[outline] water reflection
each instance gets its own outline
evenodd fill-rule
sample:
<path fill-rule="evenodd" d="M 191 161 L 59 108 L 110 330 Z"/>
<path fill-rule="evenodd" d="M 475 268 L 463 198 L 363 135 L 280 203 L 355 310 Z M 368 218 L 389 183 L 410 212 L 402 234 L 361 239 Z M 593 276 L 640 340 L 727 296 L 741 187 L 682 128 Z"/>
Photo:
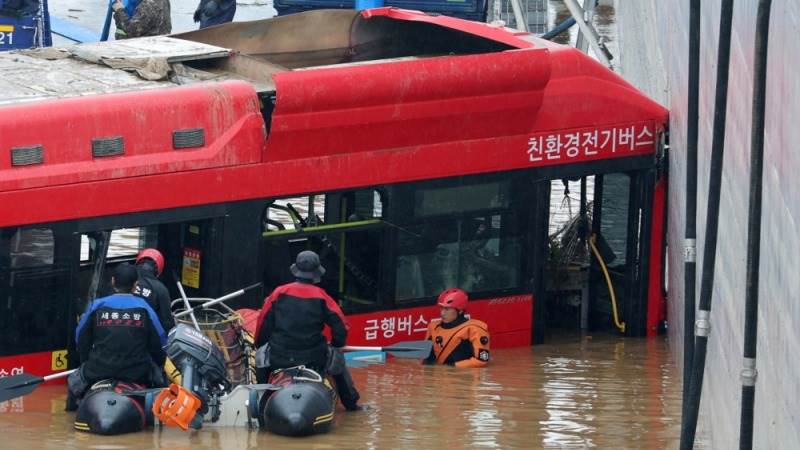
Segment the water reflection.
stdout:
<path fill-rule="evenodd" d="M 0 431 L 6 442 L 4 448 L 93 448 L 246 449 L 255 448 L 350 449 L 497 448 L 653 448 L 674 447 L 679 440 L 680 385 L 664 339 L 629 339 L 600 335 L 555 337 L 541 346 L 495 351 L 493 364 L 485 369 L 463 370 L 439 366 L 422 366 L 416 361 L 394 359 L 386 364 L 354 369 L 353 375 L 370 410 L 351 413 L 338 410 L 333 431 L 327 435 L 304 438 L 288 438 L 242 429 L 208 427 L 196 432 L 186 433 L 176 429 L 157 429 L 130 435 L 105 437 L 74 432 L 71 427 L 74 414 L 64 412 L 64 387 L 46 386 L 23 398 L 14 412 L 6 407 L 0 415 Z"/>

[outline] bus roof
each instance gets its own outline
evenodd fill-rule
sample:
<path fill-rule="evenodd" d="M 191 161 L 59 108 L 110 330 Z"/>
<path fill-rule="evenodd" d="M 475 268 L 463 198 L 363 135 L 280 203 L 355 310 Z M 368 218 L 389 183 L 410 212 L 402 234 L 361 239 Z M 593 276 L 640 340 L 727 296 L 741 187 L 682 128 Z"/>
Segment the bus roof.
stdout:
<path fill-rule="evenodd" d="M 253 22 L 235 23 L 173 36 L 71 47 L 68 58 L 15 53 L 0 56 L 0 85 L 11 83 L 4 75 L 16 71 L 19 80 L 40 79 L 41 83 L 22 85 L 36 94 L 0 105 L 0 163 L 0 203 L 33 205 L 41 197 L 39 207 L 18 208 L 0 218 L 0 226 L 40 222 L 416 180 L 611 159 L 655 153 L 658 135 L 666 126 L 667 112 L 611 71 L 575 49 L 489 25 L 391 8 L 364 11 L 316 11 Z M 59 70 L 69 64 L 74 65 L 74 75 Z M 165 193 L 152 199 L 151 192 Z"/>

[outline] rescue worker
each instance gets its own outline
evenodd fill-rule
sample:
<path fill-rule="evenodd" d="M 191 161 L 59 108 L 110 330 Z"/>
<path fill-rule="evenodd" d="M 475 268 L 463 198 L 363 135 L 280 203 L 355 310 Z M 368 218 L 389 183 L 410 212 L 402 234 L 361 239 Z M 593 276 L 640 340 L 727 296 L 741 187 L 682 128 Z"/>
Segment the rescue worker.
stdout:
<path fill-rule="evenodd" d="M 462 290 L 455 287 L 444 291 L 438 296 L 438 304 L 441 308 L 441 319 L 434 319 L 429 324 L 425 339 L 433 342 L 431 353 L 422 363 L 429 364 L 445 364 L 463 368 L 472 367 L 485 367 L 489 361 L 490 338 L 487 326 L 484 322 L 466 317 L 466 310 L 469 296 Z"/>
<path fill-rule="evenodd" d="M 329 374 L 334 379 L 340 400 L 347 410 L 358 410 L 359 395 L 345 366 L 344 358 L 338 349 L 345 346 L 348 329 L 344 316 L 338 305 L 324 290 L 317 286 L 325 272 L 318 255 L 312 251 L 301 251 L 289 269 L 297 281 L 279 286 L 266 298 L 256 323 L 255 345 L 261 351 L 268 343 L 267 370 L 258 371 L 259 382 L 266 382 L 266 374 L 273 370 L 301 365 L 314 369 L 322 375 Z M 325 324 L 331 328 L 331 348 L 322 332 Z"/>
<path fill-rule="evenodd" d="M 120 0 L 116 0 L 112 5 L 112 9 L 116 26 L 115 39 L 119 40 L 128 38 L 163 35 L 171 33 L 171 13 L 169 0 L 128 0 L 126 5 Z"/>
<path fill-rule="evenodd" d="M 81 364 L 78 370 L 69 375 L 68 384 L 71 396 L 81 399 L 91 385 L 102 380 L 111 379 L 153 386 L 165 386 L 162 368 L 167 357 L 162 347 L 166 344 L 166 335 L 155 313 L 143 299 L 132 294 L 138 277 L 136 267 L 124 262 L 115 269 L 112 278 L 112 284 L 116 293 L 93 301 L 81 318 L 76 330 L 76 342 Z"/>
<path fill-rule="evenodd" d="M 167 332 L 175 326 L 175 322 L 171 309 L 171 298 L 168 289 L 158 278 L 163 271 L 165 263 L 163 255 L 157 250 L 153 248 L 145 248 L 137 255 L 136 262 L 136 266 L 138 273 L 138 281 L 133 293 L 136 295 L 145 299 L 150 307 L 155 311 L 165 332 Z"/>
<path fill-rule="evenodd" d="M 232 21 L 236 11 L 236 0 L 201 0 L 193 16 L 193 20 L 200 23 L 200 29 Z"/>

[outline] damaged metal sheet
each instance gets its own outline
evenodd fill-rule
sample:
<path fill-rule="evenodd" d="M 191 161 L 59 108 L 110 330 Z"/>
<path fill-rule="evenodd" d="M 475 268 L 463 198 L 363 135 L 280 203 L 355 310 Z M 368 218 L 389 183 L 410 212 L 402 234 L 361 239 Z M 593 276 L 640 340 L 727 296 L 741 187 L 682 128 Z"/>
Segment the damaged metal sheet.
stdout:
<path fill-rule="evenodd" d="M 131 60 L 164 59 L 169 63 L 183 61 L 225 57 L 231 53 L 228 49 L 166 36 L 156 36 L 133 39 L 77 45 L 69 48 L 75 57 L 91 62 L 101 62 L 105 59 L 112 59 L 116 60 L 125 59 Z"/>
<path fill-rule="evenodd" d="M 145 80 L 132 73 L 113 69 L 103 65 L 91 64 L 71 57 L 58 59 L 47 59 L 14 52 L 2 52 L 0 56 L 0 105 L 31 101 L 120 92 L 164 87 L 174 85 L 167 81 L 154 82 Z"/>
<path fill-rule="evenodd" d="M 141 78 L 154 81 L 167 79 L 171 70 L 170 63 L 227 57 L 230 53 L 227 49 L 189 41 L 162 36 L 140 38 L 82 45 L 71 47 L 71 52 L 75 57 L 93 63 L 104 64 L 112 68 L 136 72 Z"/>
<path fill-rule="evenodd" d="M 184 67 L 181 62 L 216 60 L 223 61 L 211 66 L 226 65 L 231 51 L 219 47 L 163 36 L 102 43 L 77 45 L 63 48 L 50 48 L 0 53 L 0 105 L 31 101 L 169 87 L 182 84 L 231 79 L 248 79 L 232 73 L 216 69 L 211 72 Z M 264 88 L 271 87 L 271 78 L 269 83 L 254 82 Z"/>

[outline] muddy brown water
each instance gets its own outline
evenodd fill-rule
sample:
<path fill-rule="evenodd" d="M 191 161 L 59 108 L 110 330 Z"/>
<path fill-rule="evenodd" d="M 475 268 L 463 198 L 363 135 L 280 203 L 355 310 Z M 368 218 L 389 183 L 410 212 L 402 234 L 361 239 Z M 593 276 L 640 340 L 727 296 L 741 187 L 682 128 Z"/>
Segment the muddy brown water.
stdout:
<path fill-rule="evenodd" d="M 664 339 L 636 339 L 602 335 L 552 337 L 549 343 L 538 346 L 494 351 L 492 365 L 483 369 L 457 369 L 445 366 L 421 366 L 418 361 L 393 359 L 388 362 L 351 370 L 368 411 L 345 412 L 339 405 L 333 429 L 329 434 L 303 438 L 288 438 L 242 428 L 207 427 L 190 433 L 171 428 L 156 428 L 133 434 L 105 437 L 76 432 L 72 428 L 74 413 L 64 413 L 65 386 L 42 386 L 32 394 L 12 402 L 0 403 L 0 433 L 3 449 L 41 448 L 46 449 L 235 449 L 275 448 L 298 449 L 374 449 L 485 448 L 491 449 L 580 448 L 676 448 L 680 433 L 680 381 Z"/>

